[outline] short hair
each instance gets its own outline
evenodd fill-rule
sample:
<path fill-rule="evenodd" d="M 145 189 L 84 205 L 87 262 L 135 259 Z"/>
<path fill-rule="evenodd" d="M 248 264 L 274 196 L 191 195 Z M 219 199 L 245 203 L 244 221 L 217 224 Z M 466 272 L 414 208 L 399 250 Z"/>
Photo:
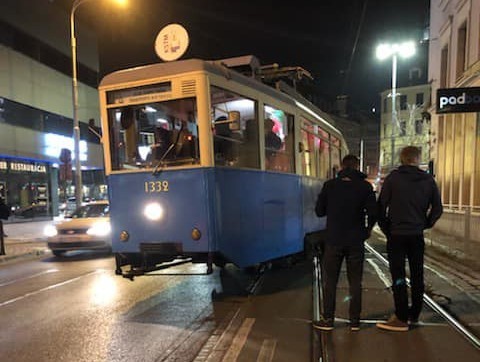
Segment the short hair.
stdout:
<path fill-rule="evenodd" d="M 402 149 L 400 153 L 400 160 L 402 165 L 418 165 L 420 161 L 421 156 L 421 152 L 420 148 L 413 146 L 407 146 Z"/>
<path fill-rule="evenodd" d="M 346 155 L 342 160 L 342 167 L 345 168 L 350 168 L 355 169 L 359 167 L 360 163 L 359 158 L 354 155 L 350 154 L 348 155 Z"/>

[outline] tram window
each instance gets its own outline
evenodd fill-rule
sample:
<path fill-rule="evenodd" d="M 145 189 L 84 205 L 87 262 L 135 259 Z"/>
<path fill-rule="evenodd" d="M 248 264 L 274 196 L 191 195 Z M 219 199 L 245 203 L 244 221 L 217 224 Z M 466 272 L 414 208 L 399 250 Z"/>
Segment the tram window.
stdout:
<path fill-rule="evenodd" d="M 109 122 L 110 130 L 112 166 L 112 170 L 137 169 L 148 167 L 154 167 L 161 162 L 163 167 L 190 164 L 199 164 L 198 131 L 196 117 L 196 104 L 194 98 L 176 100 L 113 108 L 109 110 Z"/>
<path fill-rule="evenodd" d="M 331 156 L 332 168 L 331 177 L 335 177 L 337 172 L 339 171 L 341 162 L 340 159 L 340 141 L 337 137 L 331 136 Z"/>
<path fill-rule="evenodd" d="M 317 175 L 321 178 L 328 178 L 331 176 L 330 167 L 330 144 L 326 139 L 322 138 L 316 138 L 316 145 L 318 148 L 318 163 L 319 161 L 318 168 L 319 174 Z"/>
<path fill-rule="evenodd" d="M 214 153 L 215 165 L 220 166 L 251 168 L 260 169 L 259 149 L 257 109 L 257 102 L 227 90 L 212 86 L 211 89 L 211 103 L 212 107 L 211 111 L 213 134 Z"/>
<path fill-rule="evenodd" d="M 308 132 L 313 134 L 313 141 L 310 142 L 313 148 L 311 152 L 316 156 L 312 157 L 312 164 L 314 161 L 315 167 L 315 174 L 311 175 L 325 179 L 331 177 L 330 152 L 329 133 L 324 130 L 317 125 L 310 122 L 306 121 L 303 126 L 307 128 Z"/>
<path fill-rule="evenodd" d="M 268 170 L 284 172 L 294 172 L 294 158 L 295 153 L 294 146 L 294 134 L 293 130 L 294 120 L 293 116 L 281 110 L 266 105 L 264 110 L 265 154 L 265 168 Z"/>
<path fill-rule="evenodd" d="M 314 144 L 316 139 L 315 135 L 305 130 L 301 131 L 302 138 L 302 142 L 304 149 L 302 156 L 302 168 L 303 174 L 309 176 L 316 177 L 318 176 L 317 169 L 317 155 L 315 151 L 315 147 Z"/>

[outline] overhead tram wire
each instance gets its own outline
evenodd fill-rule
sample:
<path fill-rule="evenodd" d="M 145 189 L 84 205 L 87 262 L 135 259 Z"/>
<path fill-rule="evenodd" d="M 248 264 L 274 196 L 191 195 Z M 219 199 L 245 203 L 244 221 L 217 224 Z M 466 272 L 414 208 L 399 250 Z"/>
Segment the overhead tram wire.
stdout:
<path fill-rule="evenodd" d="M 342 94 L 345 94 L 348 84 L 353 61 L 356 51 L 358 43 L 359 38 L 365 17 L 367 7 L 368 3 L 368 0 L 364 0 L 363 6 L 359 24 L 357 29 L 356 36 L 352 49 L 347 69 L 346 68 L 344 82 L 342 89 Z"/>

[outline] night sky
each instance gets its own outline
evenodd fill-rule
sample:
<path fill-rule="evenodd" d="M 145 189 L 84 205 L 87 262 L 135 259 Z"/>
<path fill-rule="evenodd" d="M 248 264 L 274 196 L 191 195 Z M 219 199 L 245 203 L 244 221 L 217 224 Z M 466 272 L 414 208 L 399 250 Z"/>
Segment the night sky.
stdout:
<path fill-rule="evenodd" d="M 328 98 L 333 98 L 340 93 L 348 94 L 353 105 L 357 108 L 368 110 L 379 100 L 379 92 L 390 87 L 391 71 L 391 62 L 379 63 L 374 56 L 374 49 L 379 42 L 386 40 L 414 39 L 420 41 L 427 23 L 429 0 L 296 0 L 285 6 L 284 1 L 247 0 L 131 0 L 127 11 L 104 6 L 83 5 L 77 15 L 91 20 L 99 34 L 100 70 L 101 75 L 122 68 L 162 61 L 155 54 L 154 41 L 161 28 L 170 23 L 180 23 L 187 29 L 190 39 L 190 46 L 183 58 L 219 59 L 250 54 L 257 56 L 263 64 L 277 63 L 281 66 L 301 66 L 313 74 L 319 93 Z M 353 57 L 351 53 L 358 35 L 358 40 Z M 408 65 L 399 63 L 399 70 Z"/>

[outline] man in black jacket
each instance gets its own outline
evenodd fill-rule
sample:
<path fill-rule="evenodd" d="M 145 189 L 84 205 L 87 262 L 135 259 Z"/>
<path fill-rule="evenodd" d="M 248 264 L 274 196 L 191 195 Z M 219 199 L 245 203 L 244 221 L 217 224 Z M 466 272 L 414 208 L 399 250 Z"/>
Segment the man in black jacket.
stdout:
<path fill-rule="evenodd" d="M 359 159 L 353 155 L 346 155 L 342 161 L 342 168 L 337 177 L 326 182 L 323 187 L 318 197 L 316 205 L 316 213 L 318 217 L 326 216 L 326 237 L 324 254 L 322 260 L 325 274 L 324 293 L 324 309 L 322 318 L 318 321 L 314 321 L 313 326 L 318 329 L 325 330 L 333 330 L 336 299 L 336 289 L 342 263 L 344 258 L 346 259 L 347 273 L 349 284 L 349 314 L 352 332 L 360 329 L 360 321 L 363 265 L 364 259 L 364 242 L 370 235 L 371 230 L 376 221 L 377 209 L 375 197 L 372 186 L 365 180 L 366 175 L 359 171 Z"/>
<path fill-rule="evenodd" d="M 424 280 L 423 274 L 424 254 L 424 240 L 423 231 L 432 227 L 442 214 L 442 205 L 438 188 L 432 176 L 418 168 L 421 155 L 420 148 L 409 146 L 402 149 L 400 156 L 402 165 L 388 175 L 385 180 L 379 198 L 379 226 L 387 238 L 387 250 L 392 281 L 392 286 L 395 308 L 395 312 L 387 322 L 376 323 L 378 328 L 394 331 L 408 331 L 409 327 L 408 322 L 414 323 L 418 320 L 423 304 Z M 411 306 L 409 309 L 406 278 L 405 258 L 409 263 L 411 290 Z"/>

